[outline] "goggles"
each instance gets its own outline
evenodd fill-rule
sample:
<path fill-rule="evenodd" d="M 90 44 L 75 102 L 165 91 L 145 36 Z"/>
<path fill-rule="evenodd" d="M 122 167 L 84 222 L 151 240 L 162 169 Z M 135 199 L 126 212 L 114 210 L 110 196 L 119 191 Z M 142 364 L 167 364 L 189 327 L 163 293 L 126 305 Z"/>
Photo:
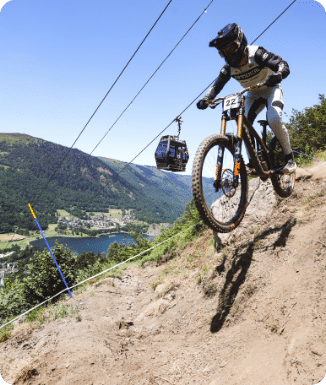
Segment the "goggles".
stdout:
<path fill-rule="evenodd" d="M 219 53 L 221 57 L 225 58 L 231 56 L 237 52 L 240 47 L 240 43 L 238 40 L 233 42 L 223 49 L 219 50 Z"/>

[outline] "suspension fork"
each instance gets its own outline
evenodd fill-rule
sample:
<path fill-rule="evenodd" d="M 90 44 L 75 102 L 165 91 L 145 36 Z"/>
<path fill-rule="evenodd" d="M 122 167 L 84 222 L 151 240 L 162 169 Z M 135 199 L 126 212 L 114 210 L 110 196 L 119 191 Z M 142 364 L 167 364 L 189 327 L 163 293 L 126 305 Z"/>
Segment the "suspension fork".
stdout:
<path fill-rule="evenodd" d="M 219 145 L 216 167 L 215 176 L 213 185 L 217 193 L 218 191 L 221 186 L 221 181 L 222 167 L 224 155 L 224 152 L 225 148 L 220 146 Z M 221 129 L 220 133 L 223 137 L 225 135 L 226 127 L 226 121 L 229 120 L 228 114 L 225 110 L 222 114 Z"/>
<path fill-rule="evenodd" d="M 234 158 L 234 163 L 233 182 L 233 187 L 236 188 L 238 187 L 240 174 L 241 158 L 242 137 L 243 119 L 244 111 L 245 97 L 242 97 L 241 104 L 237 121 L 238 125 L 237 130 L 237 139 L 235 143 Z"/>

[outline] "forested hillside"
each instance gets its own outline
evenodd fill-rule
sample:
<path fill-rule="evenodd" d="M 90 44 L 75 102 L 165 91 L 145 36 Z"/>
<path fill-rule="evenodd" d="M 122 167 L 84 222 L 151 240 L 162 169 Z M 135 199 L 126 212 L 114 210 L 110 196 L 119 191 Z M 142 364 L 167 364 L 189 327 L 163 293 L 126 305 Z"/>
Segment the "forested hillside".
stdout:
<path fill-rule="evenodd" d="M 126 167 L 126 163 L 112 159 L 100 157 L 107 165 L 117 173 L 121 172 L 120 176 L 134 187 L 142 189 L 142 191 L 146 196 L 152 200 L 163 202 L 168 206 L 172 206 L 174 211 L 178 213 L 178 217 L 183 213 L 186 202 L 192 199 L 191 184 L 191 176 L 178 173 L 166 172 L 159 170 L 152 166 L 144 166 L 131 164 L 130 166 Z M 179 207 L 183 208 L 180 212 Z"/>
<path fill-rule="evenodd" d="M 166 177 L 166 173 L 148 168 L 133 166 L 129 169 L 127 174 L 116 177 L 114 183 L 110 183 L 119 168 L 118 162 L 114 162 L 114 167 L 93 156 L 88 155 L 77 149 L 73 148 L 38 200 L 38 198 L 44 187 L 56 170 L 69 148 L 26 135 L 20 134 L 0 134 L 0 200 L 1 204 L 0 217 L 0 233 L 14 231 L 22 233 L 35 228 L 33 219 L 29 212 L 27 204 L 37 202 L 34 208 L 42 227 L 46 229 L 49 223 L 56 223 L 56 209 L 64 209 L 70 212 L 74 208 L 87 211 L 106 212 L 109 208 L 132 209 L 136 219 L 144 220 L 150 223 L 167 222 L 172 222 L 183 212 L 185 204 L 190 198 L 191 194 L 189 176 L 184 183 L 182 178 Z M 178 193 L 173 195 L 174 188 Z M 133 177 L 133 172 L 138 175 Z"/>

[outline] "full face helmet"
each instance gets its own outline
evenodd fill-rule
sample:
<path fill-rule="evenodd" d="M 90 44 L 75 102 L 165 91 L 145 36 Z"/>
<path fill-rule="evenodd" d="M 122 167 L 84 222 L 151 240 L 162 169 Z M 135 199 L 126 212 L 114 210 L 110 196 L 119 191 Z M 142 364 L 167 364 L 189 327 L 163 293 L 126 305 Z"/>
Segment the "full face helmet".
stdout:
<path fill-rule="evenodd" d="M 247 40 L 242 30 L 236 23 L 226 25 L 222 30 L 221 29 L 218 33 L 217 37 L 209 43 L 209 47 L 214 47 L 218 49 L 219 53 L 231 67 L 237 67 L 240 63 L 244 55 L 247 44 Z"/>

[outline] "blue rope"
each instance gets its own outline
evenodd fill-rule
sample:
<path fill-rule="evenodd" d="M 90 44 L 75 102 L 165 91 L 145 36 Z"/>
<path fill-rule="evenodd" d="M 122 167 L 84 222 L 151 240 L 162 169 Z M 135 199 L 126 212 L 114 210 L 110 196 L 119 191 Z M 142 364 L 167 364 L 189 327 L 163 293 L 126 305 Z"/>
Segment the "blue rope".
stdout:
<path fill-rule="evenodd" d="M 294 151 L 293 149 L 293 153 L 294 152 L 301 155 L 308 157 L 317 161 L 325 163 L 326 162 L 324 162 L 321 160 L 319 160 L 310 156 L 307 155 L 299 152 L 298 151 Z"/>

